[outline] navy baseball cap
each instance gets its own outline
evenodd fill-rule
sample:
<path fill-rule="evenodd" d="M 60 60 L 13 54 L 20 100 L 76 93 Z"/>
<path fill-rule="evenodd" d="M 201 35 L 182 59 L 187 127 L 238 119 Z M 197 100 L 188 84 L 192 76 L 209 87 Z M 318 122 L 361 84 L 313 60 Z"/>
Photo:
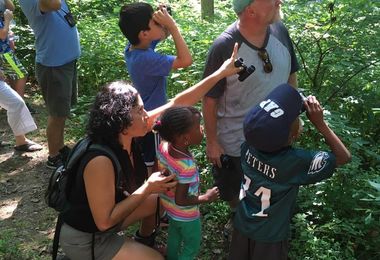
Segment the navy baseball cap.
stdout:
<path fill-rule="evenodd" d="M 299 116 L 302 111 L 303 105 L 303 99 L 298 91 L 288 84 L 282 84 L 275 88 L 262 102 L 251 109 L 246 115 L 243 126 L 245 138 L 248 144 L 258 150 L 266 152 L 273 152 L 278 150 L 285 146 L 288 140 L 292 123 Z"/>

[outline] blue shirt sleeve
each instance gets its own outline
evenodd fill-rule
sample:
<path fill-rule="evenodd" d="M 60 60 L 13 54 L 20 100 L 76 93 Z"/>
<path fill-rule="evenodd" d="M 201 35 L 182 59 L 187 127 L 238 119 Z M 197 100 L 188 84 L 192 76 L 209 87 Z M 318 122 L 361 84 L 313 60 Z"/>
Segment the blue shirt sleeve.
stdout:
<path fill-rule="evenodd" d="M 38 0 L 20 0 L 19 2 L 22 9 L 25 14 L 29 14 L 31 16 L 40 16 L 44 14 L 40 11 L 39 2 Z"/>

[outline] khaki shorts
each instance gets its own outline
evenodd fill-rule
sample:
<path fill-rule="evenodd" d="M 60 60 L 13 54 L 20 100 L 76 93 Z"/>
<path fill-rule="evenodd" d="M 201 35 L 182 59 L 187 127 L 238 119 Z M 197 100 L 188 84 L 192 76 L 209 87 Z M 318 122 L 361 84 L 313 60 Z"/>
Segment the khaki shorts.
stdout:
<path fill-rule="evenodd" d="M 77 230 L 68 225 L 64 223 L 61 229 L 60 236 L 59 244 L 66 255 L 71 259 L 92 259 L 92 233 L 88 233 Z M 119 228 L 114 228 L 104 232 L 100 232 L 95 234 L 94 245 L 94 254 L 96 260 L 109 260 L 113 258 L 118 252 L 122 246 L 126 239 L 126 238 L 117 234 Z"/>
<path fill-rule="evenodd" d="M 36 76 L 39 84 L 41 88 L 44 100 L 47 107 L 48 113 L 50 116 L 61 117 L 68 117 L 70 114 L 70 110 L 72 106 L 76 104 L 77 100 L 77 75 L 76 60 L 61 66 L 53 67 L 48 67 L 38 63 L 36 63 Z"/>

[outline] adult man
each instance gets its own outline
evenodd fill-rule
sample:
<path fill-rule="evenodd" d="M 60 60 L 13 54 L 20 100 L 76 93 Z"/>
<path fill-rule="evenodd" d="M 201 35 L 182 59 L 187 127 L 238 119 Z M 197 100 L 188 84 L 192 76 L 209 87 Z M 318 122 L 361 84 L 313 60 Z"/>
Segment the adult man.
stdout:
<path fill-rule="evenodd" d="M 55 168 L 59 166 L 68 154 L 69 148 L 64 145 L 64 128 L 66 119 L 69 115 L 71 106 L 76 103 L 77 91 L 77 84 L 76 61 L 80 55 L 80 49 L 78 32 L 71 14 L 70 9 L 65 0 L 20 0 L 20 5 L 29 22 L 29 23 L 35 34 L 36 60 L 36 76 L 42 91 L 43 97 L 48 110 L 47 135 L 49 154 L 46 167 Z"/>
<path fill-rule="evenodd" d="M 254 65 L 257 70 L 241 83 L 236 75 L 229 77 L 218 82 L 215 86 L 203 99 L 203 112 L 205 124 L 207 152 L 208 159 L 214 165 L 213 172 L 215 183 L 219 188 L 222 199 L 228 202 L 233 214 L 238 202 L 238 195 L 242 178 L 242 172 L 240 162 L 240 145 L 244 142 L 243 127 L 244 117 L 251 107 L 255 105 L 260 101 L 273 89 L 282 83 L 287 83 L 297 88 L 297 81 L 296 72 L 299 68 L 290 38 L 286 29 L 279 19 L 281 0 L 233 0 L 233 7 L 238 16 L 238 20 L 228 27 L 214 42 L 210 50 L 206 64 L 204 76 L 211 74 L 229 54 L 224 51 L 231 49 L 235 42 L 239 42 L 238 56 L 243 58 L 247 66 Z M 223 167 L 220 159 L 222 154 L 228 155 L 224 159 Z"/>

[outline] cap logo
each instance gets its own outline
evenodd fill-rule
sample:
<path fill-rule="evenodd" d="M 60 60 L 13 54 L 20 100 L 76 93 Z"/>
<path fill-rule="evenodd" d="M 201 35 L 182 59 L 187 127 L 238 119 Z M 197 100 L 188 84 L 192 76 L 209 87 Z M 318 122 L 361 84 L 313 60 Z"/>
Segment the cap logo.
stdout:
<path fill-rule="evenodd" d="M 278 104 L 277 104 L 273 101 L 270 99 L 263 101 L 260 103 L 260 107 L 264 109 L 265 111 L 269 113 L 270 111 L 270 116 L 274 118 L 277 118 L 283 115 L 284 114 L 284 110 L 281 109 Z"/>

